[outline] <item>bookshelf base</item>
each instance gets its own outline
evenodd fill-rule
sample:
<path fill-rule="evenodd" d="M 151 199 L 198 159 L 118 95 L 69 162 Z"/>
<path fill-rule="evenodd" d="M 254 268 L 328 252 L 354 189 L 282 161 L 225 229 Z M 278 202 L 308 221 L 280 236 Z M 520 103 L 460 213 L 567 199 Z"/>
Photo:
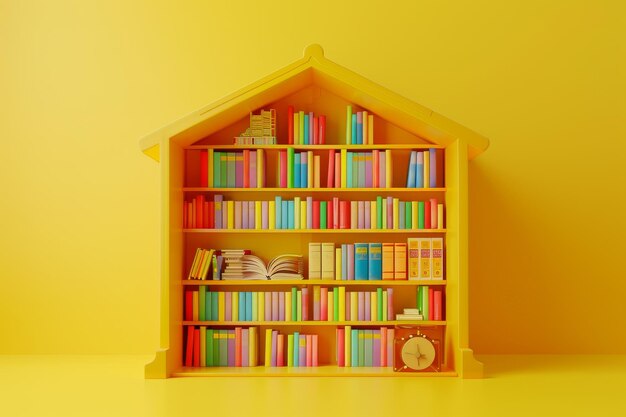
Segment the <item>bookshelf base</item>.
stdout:
<path fill-rule="evenodd" d="M 330 365 L 325 366 L 293 368 L 279 367 L 270 368 L 262 366 L 243 368 L 221 367 L 215 367 L 193 368 L 183 367 L 176 370 L 170 375 L 174 377 L 282 377 L 435 377 L 439 376 L 444 377 L 455 377 L 459 375 L 456 372 L 448 369 L 444 369 L 440 372 L 425 372 L 421 373 L 395 372 L 390 368 L 358 367 L 341 367 Z"/>

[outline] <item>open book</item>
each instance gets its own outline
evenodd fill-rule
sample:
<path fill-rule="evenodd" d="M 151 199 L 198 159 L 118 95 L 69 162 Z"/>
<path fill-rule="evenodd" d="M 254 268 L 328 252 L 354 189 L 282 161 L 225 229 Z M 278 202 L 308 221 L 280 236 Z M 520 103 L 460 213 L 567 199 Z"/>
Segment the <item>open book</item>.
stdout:
<path fill-rule="evenodd" d="M 262 259 L 254 255 L 244 255 L 242 258 L 243 272 L 243 279 L 252 280 L 299 280 L 303 279 L 303 259 L 302 255 L 284 254 L 276 257 L 269 262 L 266 266 Z"/>

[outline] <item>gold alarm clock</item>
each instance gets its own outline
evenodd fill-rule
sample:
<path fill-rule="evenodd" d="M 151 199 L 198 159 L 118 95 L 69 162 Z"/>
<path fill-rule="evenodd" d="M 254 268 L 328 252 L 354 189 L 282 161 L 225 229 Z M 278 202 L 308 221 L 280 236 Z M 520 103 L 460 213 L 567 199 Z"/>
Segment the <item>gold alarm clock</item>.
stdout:
<path fill-rule="evenodd" d="M 406 327 L 402 326 L 395 329 L 394 350 L 394 371 L 399 372 L 440 372 L 443 353 L 442 349 L 443 329 L 439 326 L 433 326 L 429 327 L 421 326 L 412 326 Z"/>

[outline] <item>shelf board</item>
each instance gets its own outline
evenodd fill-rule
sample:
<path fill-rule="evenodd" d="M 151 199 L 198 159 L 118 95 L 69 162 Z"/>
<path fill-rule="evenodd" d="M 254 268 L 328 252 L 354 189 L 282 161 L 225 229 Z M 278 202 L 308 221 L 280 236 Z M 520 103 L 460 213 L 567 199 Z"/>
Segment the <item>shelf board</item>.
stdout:
<path fill-rule="evenodd" d="M 274 194 L 279 193 L 322 193 L 326 192 L 331 193 L 361 193 L 365 192 L 378 193 L 422 193 L 445 192 L 447 188 L 411 188 L 401 187 L 379 188 L 294 188 L 269 187 L 261 188 L 223 188 L 201 187 L 183 187 L 183 192 L 237 192 L 252 193 L 265 192 Z"/>
<path fill-rule="evenodd" d="M 182 321 L 183 326 L 275 326 L 279 327 L 290 326 L 386 326 L 409 325 L 434 326 L 446 326 L 446 321 L 410 320 L 372 321 L 317 321 L 310 320 L 306 321 Z"/>
<path fill-rule="evenodd" d="M 391 367 L 339 367 L 335 365 L 324 365 L 316 367 L 267 367 L 261 366 L 240 368 L 230 367 L 204 367 L 200 368 L 182 367 L 172 373 L 173 377 L 218 377 L 231 376 L 236 377 L 240 376 L 245 377 L 322 377 L 326 376 L 337 377 L 455 377 L 459 375 L 456 372 L 450 369 L 444 367 L 441 372 L 394 372 Z"/>
<path fill-rule="evenodd" d="M 361 234 L 419 234 L 446 233 L 446 229 L 359 229 L 183 229 L 183 233 L 197 233 L 220 234 L 265 234 L 269 233 L 274 234 Z"/>
<path fill-rule="evenodd" d="M 416 286 L 420 285 L 437 286 L 446 286 L 447 280 L 357 280 L 304 280 L 182 280 L 183 286 L 198 286 L 202 285 L 213 286 L 272 286 L 299 285 L 315 285 L 338 286 L 344 286 L 348 287 L 357 286 Z"/>
<path fill-rule="evenodd" d="M 344 149 L 357 151 L 370 150 L 407 150 L 430 149 L 445 149 L 445 146 L 432 144 L 383 144 L 361 145 L 332 144 L 316 145 L 292 145 L 286 144 L 264 145 L 194 145 L 185 147 L 186 150 L 203 150 L 207 149 L 220 150 L 233 150 L 256 149 L 279 150 L 290 148 L 297 150 L 333 150 Z"/>

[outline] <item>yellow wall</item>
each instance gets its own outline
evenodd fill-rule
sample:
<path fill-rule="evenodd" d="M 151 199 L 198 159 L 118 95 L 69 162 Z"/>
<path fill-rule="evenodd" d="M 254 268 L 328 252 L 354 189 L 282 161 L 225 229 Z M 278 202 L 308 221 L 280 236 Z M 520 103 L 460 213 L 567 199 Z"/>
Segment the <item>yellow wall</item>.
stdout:
<path fill-rule="evenodd" d="M 377 2 L 385 6 L 346 6 L 340 1 L 240 2 L 99 1 L 0 1 L 0 191 L 0 353 L 66 353 L 153 352 L 158 344 L 158 165 L 138 152 L 138 138 L 301 57 L 304 46 L 320 42 L 330 59 L 491 138 L 491 148 L 470 164 L 471 225 L 470 342 L 478 353 L 559 352 L 626 353 L 626 332 L 614 331 L 624 325 L 626 282 L 623 268 L 626 201 L 626 79 L 625 68 L 626 8 L 618 1 L 415 1 Z"/>

